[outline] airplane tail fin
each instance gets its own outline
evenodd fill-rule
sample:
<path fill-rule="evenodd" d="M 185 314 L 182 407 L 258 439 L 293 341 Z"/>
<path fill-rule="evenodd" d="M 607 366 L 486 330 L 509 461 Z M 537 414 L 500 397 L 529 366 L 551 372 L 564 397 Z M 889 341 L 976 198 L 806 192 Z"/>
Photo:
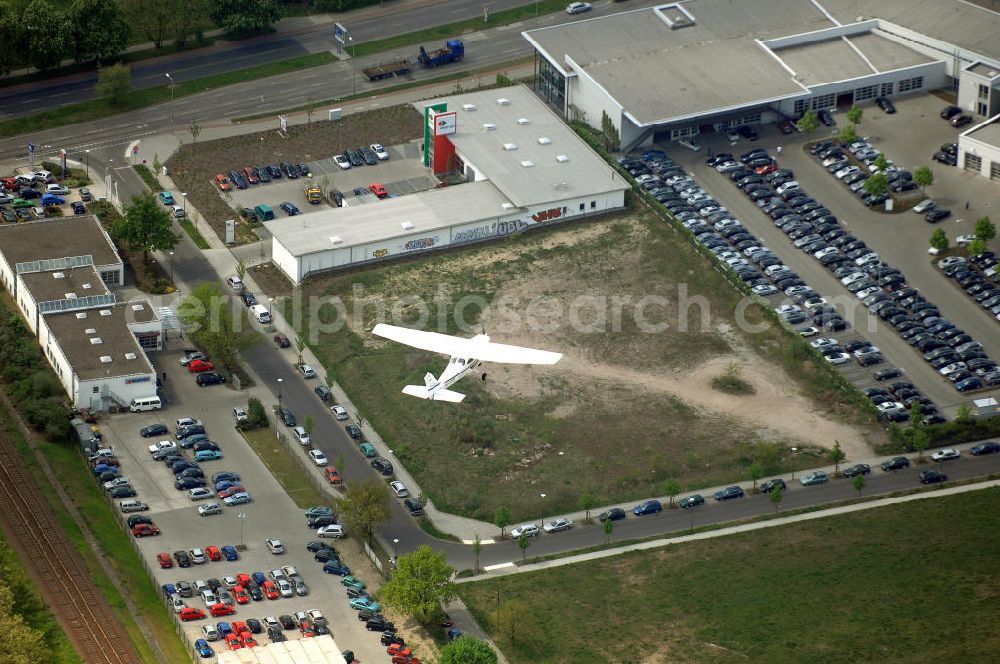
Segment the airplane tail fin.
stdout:
<path fill-rule="evenodd" d="M 405 394 L 423 399 L 444 401 L 456 403 L 461 402 L 466 395 L 449 390 L 443 389 L 439 389 L 432 391 L 423 386 L 413 385 L 405 385 L 402 391 Z"/>
<path fill-rule="evenodd" d="M 424 379 L 426 387 L 429 388 L 434 385 L 438 381 L 432 373 L 428 372 L 425 375 Z"/>

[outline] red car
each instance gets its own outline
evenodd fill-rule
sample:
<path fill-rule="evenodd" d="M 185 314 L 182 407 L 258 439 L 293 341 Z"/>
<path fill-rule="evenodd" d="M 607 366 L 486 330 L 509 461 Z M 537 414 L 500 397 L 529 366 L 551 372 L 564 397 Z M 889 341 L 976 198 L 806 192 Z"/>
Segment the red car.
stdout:
<path fill-rule="evenodd" d="M 242 586 L 238 585 L 233 587 L 233 595 L 237 604 L 243 605 L 249 603 L 250 597 Z"/>
<path fill-rule="evenodd" d="M 225 639 L 226 643 L 231 650 L 237 650 L 243 647 L 237 635 L 230 632 L 225 635 Z"/>
<path fill-rule="evenodd" d="M 772 164 L 763 165 L 756 168 L 755 171 L 758 174 L 768 174 L 778 170 L 778 166 L 772 163 Z"/>
<path fill-rule="evenodd" d="M 0 178 L 0 185 L 7 189 L 9 191 L 16 191 L 20 189 L 21 185 L 15 178 L 11 176 Z"/>
<path fill-rule="evenodd" d="M 311 621 L 307 620 L 302 620 L 300 623 L 299 628 L 303 638 L 309 638 L 315 636 L 315 632 Z"/>
<path fill-rule="evenodd" d="M 247 180 L 249 184 L 259 184 L 259 178 L 256 172 L 253 168 L 249 167 L 242 168 L 242 173 Z"/>
<path fill-rule="evenodd" d="M 183 607 L 178 615 L 183 622 L 205 618 L 205 613 L 203 610 L 193 607 Z"/>
<path fill-rule="evenodd" d="M 338 485 L 342 483 L 342 479 L 339 472 L 336 468 L 328 467 L 325 470 L 325 474 L 327 479 L 331 484 Z"/>
<path fill-rule="evenodd" d="M 239 573 L 235 575 L 238 585 L 245 589 L 248 587 L 252 580 L 249 574 L 243 573 Z"/>
<path fill-rule="evenodd" d="M 210 614 L 214 617 L 226 616 L 235 613 L 234 607 L 228 604 L 217 603 L 210 606 L 209 609 Z"/>
<path fill-rule="evenodd" d="M 156 526 L 152 524 L 139 524 L 132 528 L 131 533 L 134 537 L 138 537 L 155 536 L 160 534 L 160 529 Z"/>
<path fill-rule="evenodd" d="M 387 653 L 391 656 L 412 657 L 412 652 L 410 648 L 396 643 L 392 643 L 387 649 Z"/>
<path fill-rule="evenodd" d="M 227 191 L 231 190 L 232 186 L 224 174 L 218 174 L 214 177 L 214 181 L 221 191 Z"/>
<path fill-rule="evenodd" d="M 204 552 L 208 558 L 212 561 L 219 561 L 222 559 L 222 555 L 220 549 L 213 545 L 205 547 Z"/>
<path fill-rule="evenodd" d="M 261 588 L 268 600 L 277 600 L 280 594 L 274 582 L 269 580 L 267 580 L 262 584 Z"/>
<path fill-rule="evenodd" d="M 169 553 L 162 552 L 157 554 L 157 559 L 161 569 L 171 568 L 175 565 Z"/>
<path fill-rule="evenodd" d="M 257 644 L 250 631 L 242 631 L 239 636 L 241 642 L 244 647 L 251 648 L 255 647 Z"/>
<path fill-rule="evenodd" d="M 377 198 L 382 199 L 386 198 L 388 194 L 383 185 L 379 183 L 372 183 L 369 187 L 369 191 L 377 197 Z"/>
<path fill-rule="evenodd" d="M 248 628 L 245 622 L 241 621 L 231 621 L 230 623 L 233 633 L 239 635 L 241 632 L 248 631 Z"/>
<path fill-rule="evenodd" d="M 188 365 L 188 371 L 191 373 L 198 373 L 213 370 L 214 366 L 210 361 L 204 360 L 193 360 Z"/>
<path fill-rule="evenodd" d="M 230 487 L 219 492 L 218 493 L 218 497 L 223 499 L 228 497 L 237 493 L 245 492 L 247 490 L 240 485 Z"/>

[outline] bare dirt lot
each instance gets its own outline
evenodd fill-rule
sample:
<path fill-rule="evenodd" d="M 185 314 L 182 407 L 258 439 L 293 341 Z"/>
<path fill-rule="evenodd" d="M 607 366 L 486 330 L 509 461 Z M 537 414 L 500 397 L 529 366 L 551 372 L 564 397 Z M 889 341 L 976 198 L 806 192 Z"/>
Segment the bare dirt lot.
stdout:
<path fill-rule="evenodd" d="M 679 237 L 653 215 L 643 211 L 558 227 L 504 242 L 306 282 L 303 296 L 339 296 L 349 314 L 342 330 L 318 336 L 317 353 L 440 509 L 489 519 L 498 506 L 507 505 L 518 519 L 574 509 L 581 493 L 592 492 L 601 504 L 660 494 L 665 480 L 676 479 L 686 490 L 746 478 L 748 465 L 757 461 L 769 474 L 787 467 L 789 447 L 826 449 L 839 440 L 851 459 L 868 455 L 870 439 L 878 436 L 866 416 L 830 392 L 824 368 L 808 355 L 795 353 L 785 332 L 771 325 L 753 334 L 737 325 L 739 305 L 747 324 L 767 321 L 755 304 L 741 304 L 734 289 Z M 439 374 L 447 359 L 373 338 L 369 333 L 381 307 L 398 313 L 396 324 L 412 324 L 421 314 L 425 302 L 429 329 L 468 336 L 485 329 L 494 340 L 561 351 L 565 358 L 553 367 L 486 366 L 487 381 L 468 378 L 452 388 L 468 395 L 461 405 L 422 401 L 399 394 L 401 385 L 420 382 L 425 371 Z M 711 381 L 735 362 L 755 393 L 737 397 L 711 389 Z M 335 307 L 324 305 L 316 318 L 327 325 L 335 320 Z"/>
<path fill-rule="evenodd" d="M 318 114 L 310 124 L 289 126 L 286 138 L 275 130 L 237 136 L 208 142 L 197 142 L 184 144 L 166 164 L 173 180 L 181 191 L 187 192 L 190 200 L 220 237 L 224 237 L 224 221 L 239 217 L 234 211 L 235 201 L 227 201 L 210 181 L 216 174 L 248 166 L 278 163 L 285 160 L 297 163 L 324 159 L 351 149 L 377 142 L 387 145 L 398 145 L 422 136 L 422 118 L 416 110 L 406 104 L 367 112 L 346 115 L 336 123 L 319 119 Z M 237 225 L 237 242 L 257 241 L 257 236 L 248 225 L 241 223 Z"/>

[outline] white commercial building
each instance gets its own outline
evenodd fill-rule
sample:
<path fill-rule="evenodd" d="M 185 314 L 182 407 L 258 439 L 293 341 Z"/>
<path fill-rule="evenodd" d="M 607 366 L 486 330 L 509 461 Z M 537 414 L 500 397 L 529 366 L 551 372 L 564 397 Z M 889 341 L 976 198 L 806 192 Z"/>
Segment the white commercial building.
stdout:
<path fill-rule="evenodd" d="M 331 635 L 322 635 L 312 638 L 297 639 L 263 645 L 252 648 L 242 648 L 234 651 L 226 650 L 218 652 L 215 664 L 343 664 L 346 660 Z"/>
<path fill-rule="evenodd" d="M 619 131 L 622 149 L 691 136 L 730 127 L 799 117 L 806 110 L 832 110 L 887 97 L 947 87 L 958 89 L 958 105 L 966 112 L 984 119 L 1000 113 L 1000 14 L 961 0 L 685 0 L 523 32 L 536 51 L 537 92 L 567 115 L 599 128 L 605 114 Z"/>
<path fill-rule="evenodd" d="M 1000 182 L 1000 113 L 985 122 L 971 128 L 961 134 L 958 141 L 958 166 L 968 171 L 975 172 L 991 180 Z"/>
<path fill-rule="evenodd" d="M 452 96 L 418 104 L 434 128 L 424 146 L 429 159 L 433 151 L 434 172 L 456 172 L 466 179 L 464 183 L 351 207 L 331 209 L 264 223 L 272 236 L 272 259 L 296 285 L 310 274 L 509 235 L 527 229 L 622 208 L 627 185 L 607 163 L 525 86 L 514 87 Z"/>
<path fill-rule="evenodd" d="M 155 372 L 145 351 L 162 349 L 162 323 L 147 301 L 118 302 L 115 294 L 107 287 L 123 284 L 124 266 L 111 241 L 94 216 L 75 216 L 66 218 L 0 226 L 0 278 L 12 296 L 75 407 L 103 410 L 111 406 L 126 407 L 133 398 L 153 396 L 157 391 Z"/>

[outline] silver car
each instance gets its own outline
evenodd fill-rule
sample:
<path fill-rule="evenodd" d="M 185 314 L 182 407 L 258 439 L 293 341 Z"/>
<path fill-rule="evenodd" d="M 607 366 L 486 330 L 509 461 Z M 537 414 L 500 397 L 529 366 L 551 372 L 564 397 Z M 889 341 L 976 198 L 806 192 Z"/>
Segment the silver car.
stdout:
<path fill-rule="evenodd" d="M 297 578 L 294 582 L 294 588 L 295 594 L 299 596 L 303 596 L 308 595 L 309 591 L 308 587 L 305 583 L 301 578 Z"/>

